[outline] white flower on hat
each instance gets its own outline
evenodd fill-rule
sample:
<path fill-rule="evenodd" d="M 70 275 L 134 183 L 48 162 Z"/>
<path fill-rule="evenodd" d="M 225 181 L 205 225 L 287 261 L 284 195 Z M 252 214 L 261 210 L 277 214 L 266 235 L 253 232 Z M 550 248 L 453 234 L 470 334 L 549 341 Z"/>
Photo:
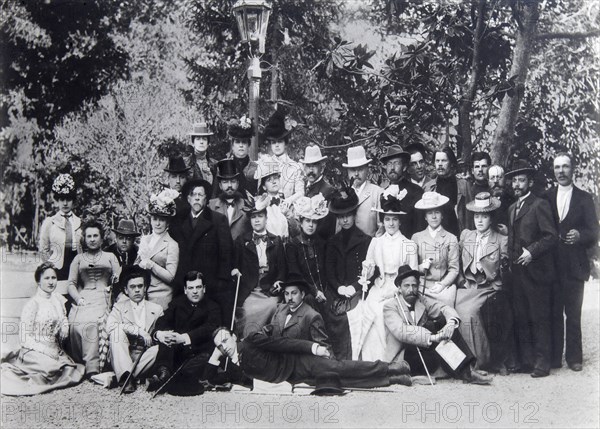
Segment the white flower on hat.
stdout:
<path fill-rule="evenodd" d="M 407 191 L 408 190 L 404 189 L 400 192 L 398 185 L 393 184 L 395 185 L 391 185 L 382 193 L 382 198 L 388 199 L 390 196 L 400 201 L 404 199 L 407 195 Z"/>
<path fill-rule="evenodd" d="M 305 196 L 299 198 L 294 201 L 294 205 L 296 216 L 314 219 L 320 219 L 324 217 L 329 213 L 328 204 L 323 195 L 320 193 L 310 198 Z"/>
<path fill-rule="evenodd" d="M 249 129 L 251 126 L 252 125 L 251 118 L 250 118 L 245 115 L 243 115 L 240 119 L 239 124 L 240 128 L 245 129 Z"/>
<path fill-rule="evenodd" d="M 68 194 L 74 191 L 75 185 L 74 181 L 71 175 L 67 174 L 60 174 L 54 181 L 52 187 L 52 191 L 58 194 Z"/>

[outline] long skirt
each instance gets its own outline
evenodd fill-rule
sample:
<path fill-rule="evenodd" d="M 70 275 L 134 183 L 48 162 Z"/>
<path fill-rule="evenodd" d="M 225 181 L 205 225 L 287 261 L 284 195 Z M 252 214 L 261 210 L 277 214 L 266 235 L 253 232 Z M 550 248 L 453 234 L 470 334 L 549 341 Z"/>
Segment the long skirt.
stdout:
<path fill-rule="evenodd" d="M 279 302 L 279 297 L 274 297 L 266 295 L 261 289 L 257 287 L 250 294 L 243 303 L 242 330 L 244 339 L 250 333 L 258 331 L 268 324 L 276 310 Z"/>
<path fill-rule="evenodd" d="M 424 296 L 425 296 L 438 302 L 449 306 L 454 308 L 456 299 L 457 289 L 455 285 L 451 285 L 443 290 L 439 293 L 433 293 L 430 291 L 430 287 L 433 286 L 433 282 L 427 280 L 424 287 Z"/>
<path fill-rule="evenodd" d="M 10 352 L 2 359 L 1 370 L 1 393 L 5 395 L 18 396 L 39 394 L 78 384 L 84 376 L 84 366 L 73 362 L 67 354 L 61 351 L 55 358 L 37 351 L 22 348 L 16 351 Z"/>

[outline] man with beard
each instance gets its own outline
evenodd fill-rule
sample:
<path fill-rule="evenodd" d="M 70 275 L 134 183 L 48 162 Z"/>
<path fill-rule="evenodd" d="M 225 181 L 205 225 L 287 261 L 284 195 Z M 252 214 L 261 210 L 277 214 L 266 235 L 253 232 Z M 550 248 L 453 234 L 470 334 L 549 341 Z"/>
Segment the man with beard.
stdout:
<path fill-rule="evenodd" d="M 488 185 L 492 196 L 496 198 L 501 202 L 501 206 L 496 212 L 496 219 L 498 230 L 504 235 L 508 235 L 508 230 L 507 226 L 509 222 L 509 206 L 514 203 L 514 198 L 505 186 L 505 173 L 503 168 L 498 165 L 493 165 L 488 170 Z"/>
<path fill-rule="evenodd" d="M 233 240 L 251 229 L 249 221 L 242 211 L 244 204 L 244 198 L 238 190 L 239 186 L 239 172 L 234 161 L 230 159 L 225 159 L 217 162 L 217 175 L 218 185 L 221 191 L 218 197 L 210 200 L 209 205 L 210 209 L 227 217 L 231 235 Z"/>

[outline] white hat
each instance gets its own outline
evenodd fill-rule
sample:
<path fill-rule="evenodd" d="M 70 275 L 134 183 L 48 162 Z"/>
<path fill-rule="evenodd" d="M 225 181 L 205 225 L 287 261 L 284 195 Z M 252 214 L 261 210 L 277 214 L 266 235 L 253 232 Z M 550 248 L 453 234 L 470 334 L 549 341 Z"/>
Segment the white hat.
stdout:
<path fill-rule="evenodd" d="M 296 216 L 314 220 L 318 220 L 324 218 L 329 213 L 328 204 L 321 192 L 311 197 L 302 196 L 294 201 L 294 207 Z"/>
<path fill-rule="evenodd" d="M 267 155 L 259 158 L 257 162 L 257 167 L 253 178 L 259 182 L 264 178 L 276 174 L 281 174 L 279 163 L 272 157 Z"/>
<path fill-rule="evenodd" d="M 322 156 L 321 151 L 319 147 L 315 145 L 306 147 L 305 152 L 305 157 L 298 162 L 305 164 L 311 164 L 319 162 L 327 158 L 327 156 Z"/>
<path fill-rule="evenodd" d="M 360 146 L 348 148 L 347 154 L 348 162 L 347 164 L 341 164 L 345 168 L 355 168 L 363 166 L 368 164 L 372 162 L 372 160 L 366 158 L 366 153 L 364 147 Z"/>
<path fill-rule="evenodd" d="M 425 192 L 419 201 L 417 201 L 414 207 L 421 210 L 429 210 L 441 207 L 449 201 L 449 198 L 436 192 Z"/>

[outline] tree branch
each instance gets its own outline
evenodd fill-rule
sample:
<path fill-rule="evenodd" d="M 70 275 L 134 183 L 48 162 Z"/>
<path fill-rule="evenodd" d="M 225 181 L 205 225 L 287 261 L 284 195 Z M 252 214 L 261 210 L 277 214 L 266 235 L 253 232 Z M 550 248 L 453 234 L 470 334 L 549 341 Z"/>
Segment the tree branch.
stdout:
<path fill-rule="evenodd" d="M 584 39 L 592 37 L 600 37 L 600 29 L 584 32 L 561 32 L 543 33 L 536 35 L 536 40 L 566 39 L 575 40 Z"/>

